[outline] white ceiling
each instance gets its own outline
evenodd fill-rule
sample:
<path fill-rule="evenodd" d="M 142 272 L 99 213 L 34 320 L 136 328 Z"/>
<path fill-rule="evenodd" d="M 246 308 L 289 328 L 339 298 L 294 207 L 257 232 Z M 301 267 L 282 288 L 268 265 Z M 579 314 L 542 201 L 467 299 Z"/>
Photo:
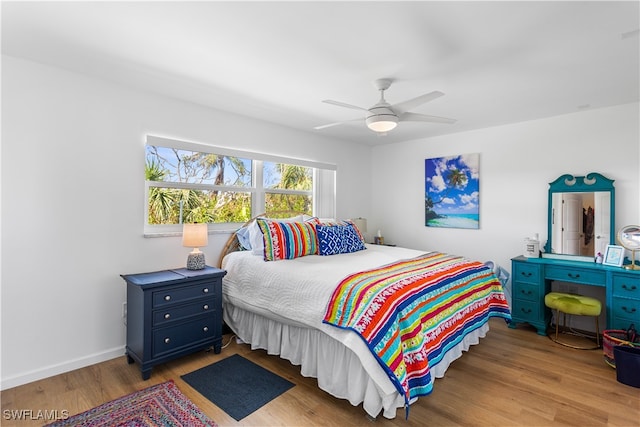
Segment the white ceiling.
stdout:
<path fill-rule="evenodd" d="M 639 45 L 640 11 L 638 1 L 566 2 L 434 2 L 430 1 L 342 2 L 244 2 L 2 2 L 2 53 L 27 58 L 228 111 L 306 131 L 371 145 L 398 142 L 575 112 L 580 110 L 640 101 Z M 391 105 L 438 89 L 446 95 L 413 110 L 420 113 L 455 118 L 456 124 L 416 123 L 403 122 L 386 136 L 379 137 L 359 121 L 318 131 L 313 126 L 360 117 L 359 111 L 322 103 L 326 98 L 369 108 L 380 98 L 372 82 L 380 77 L 395 81 L 385 95 Z"/>

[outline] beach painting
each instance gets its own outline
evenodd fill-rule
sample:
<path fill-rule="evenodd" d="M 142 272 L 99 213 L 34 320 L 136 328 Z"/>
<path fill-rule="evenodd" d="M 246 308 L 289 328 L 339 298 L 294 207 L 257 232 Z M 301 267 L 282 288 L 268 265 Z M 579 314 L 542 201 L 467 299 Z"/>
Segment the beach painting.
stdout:
<path fill-rule="evenodd" d="M 468 229 L 479 229 L 479 153 L 425 159 L 425 226 L 430 227 L 463 228 Z"/>

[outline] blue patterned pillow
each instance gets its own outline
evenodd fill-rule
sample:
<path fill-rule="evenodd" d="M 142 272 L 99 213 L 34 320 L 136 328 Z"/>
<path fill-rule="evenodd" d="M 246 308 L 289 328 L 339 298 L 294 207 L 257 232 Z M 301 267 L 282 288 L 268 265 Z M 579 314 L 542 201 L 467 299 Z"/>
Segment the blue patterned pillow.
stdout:
<path fill-rule="evenodd" d="M 316 230 L 318 238 L 318 251 L 319 255 L 330 255 L 355 252 L 366 249 L 363 240 L 355 227 L 349 223 L 345 225 L 316 225 Z"/>

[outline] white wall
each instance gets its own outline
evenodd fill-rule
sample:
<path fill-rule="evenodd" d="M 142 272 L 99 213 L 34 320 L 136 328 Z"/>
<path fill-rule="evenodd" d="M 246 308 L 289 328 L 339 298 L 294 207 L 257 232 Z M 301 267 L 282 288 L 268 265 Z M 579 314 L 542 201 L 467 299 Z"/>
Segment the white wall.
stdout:
<path fill-rule="evenodd" d="M 177 237 L 143 238 L 144 180 L 144 139 L 147 132 L 162 136 L 337 164 L 337 216 L 344 217 L 369 216 L 367 191 L 354 191 L 369 188 L 370 148 L 328 139 L 154 95 L 139 92 L 81 75 L 10 57 L 2 56 L 2 225 L 1 388 L 4 389 L 124 354 L 125 332 L 121 315 L 125 294 L 124 282 L 118 275 L 180 267 L 184 265 L 188 251 Z M 217 264 L 219 251 L 228 235 L 215 234 L 205 250 L 208 264 Z"/>
<path fill-rule="evenodd" d="M 504 266 L 510 266 L 510 258 L 523 253 L 523 239 L 539 232 L 541 240 L 546 240 L 548 183 L 565 173 L 584 175 L 590 172 L 598 172 L 615 181 L 616 195 L 616 227 L 640 222 L 639 199 L 640 170 L 638 163 L 640 148 L 639 123 L 639 104 L 635 103 L 520 123 L 443 136 L 407 143 L 374 147 L 372 157 L 372 197 L 374 205 L 373 214 L 369 221 L 372 228 L 381 228 L 386 241 L 413 248 L 439 250 L 467 256 L 482 260 L 494 260 Z M 480 230 L 424 227 L 424 159 L 465 153 L 480 153 Z"/>
<path fill-rule="evenodd" d="M 374 148 L 372 158 L 372 184 L 373 216 L 368 220 L 370 228 L 382 230 L 386 242 L 413 248 L 454 253 L 483 261 L 492 260 L 511 271 L 510 258 L 523 254 L 523 239 L 537 233 L 544 242 L 547 237 L 547 204 L 548 184 L 563 174 L 584 175 L 590 172 L 598 172 L 615 181 L 616 197 L 615 229 L 623 225 L 640 223 L 640 166 L 639 104 L 635 103 L 503 126 Z M 424 159 L 465 153 L 480 153 L 480 230 L 424 227 Z M 575 291 L 604 300 L 603 289 L 579 285 Z M 593 329 L 592 320 L 577 320 L 576 328 Z M 604 312 L 600 323 L 605 324 Z"/>

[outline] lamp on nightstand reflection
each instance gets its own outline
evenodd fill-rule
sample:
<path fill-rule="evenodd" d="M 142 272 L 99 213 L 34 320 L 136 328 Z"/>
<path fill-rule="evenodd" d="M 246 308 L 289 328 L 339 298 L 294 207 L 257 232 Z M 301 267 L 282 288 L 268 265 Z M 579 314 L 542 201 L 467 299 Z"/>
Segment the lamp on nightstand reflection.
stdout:
<path fill-rule="evenodd" d="M 189 270 L 200 270 L 205 268 L 205 254 L 199 250 L 200 247 L 204 247 L 208 245 L 208 227 L 206 223 L 194 223 L 192 224 L 183 224 L 183 230 L 182 245 L 186 247 L 190 247 L 194 250 L 189 253 L 186 268 Z"/>

